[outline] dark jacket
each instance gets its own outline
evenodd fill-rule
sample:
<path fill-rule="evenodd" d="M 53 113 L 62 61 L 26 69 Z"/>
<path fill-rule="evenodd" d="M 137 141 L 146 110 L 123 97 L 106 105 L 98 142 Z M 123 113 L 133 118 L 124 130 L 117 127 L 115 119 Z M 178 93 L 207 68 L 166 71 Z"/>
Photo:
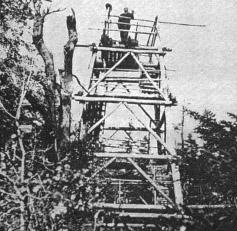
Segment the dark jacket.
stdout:
<path fill-rule="evenodd" d="M 126 23 L 129 25 L 122 24 L 118 24 L 118 28 L 121 29 L 129 30 L 130 29 L 130 25 L 128 24 L 130 24 L 130 20 L 133 19 L 134 19 L 134 15 L 133 14 L 128 12 L 129 13 L 122 13 L 120 16 L 122 17 L 119 17 L 118 22 L 121 23 Z M 123 18 L 123 17 L 127 17 L 128 18 Z"/>

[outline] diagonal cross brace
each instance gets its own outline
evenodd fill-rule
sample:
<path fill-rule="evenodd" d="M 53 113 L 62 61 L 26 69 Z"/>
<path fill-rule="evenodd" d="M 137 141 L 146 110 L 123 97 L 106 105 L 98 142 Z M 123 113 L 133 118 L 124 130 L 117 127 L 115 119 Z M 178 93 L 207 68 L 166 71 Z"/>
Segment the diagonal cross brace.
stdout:
<path fill-rule="evenodd" d="M 89 129 L 85 135 L 85 136 L 92 132 L 95 128 L 96 128 L 106 119 L 117 110 L 122 103 L 121 101 L 112 111 L 103 117 L 98 121 Z"/>
<path fill-rule="evenodd" d="M 108 161 L 101 167 L 88 179 L 87 178 L 87 182 L 88 182 L 93 178 L 101 171 L 106 168 L 117 159 L 116 158 L 115 156 L 114 158 L 112 158 Z"/>
<path fill-rule="evenodd" d="M 178 207 L 179 207 L 183 204 L 183 200 L 181 184 L 180 183 L 180 175 L 178 166 L 174 163 L 171 163 L 171 167 L 173 180 L 174 186 L 175 196 L 175 200 Z M 126 108 L 130 111 L 139 122 L 153 135 L 156 140 L 162 144 L 165 148 L 172 156 L 176 156 L 176 153 L 174 149 L 169 147 L 168 146 L 153 130 L 153 129 L 142 122 L 142 120 L 137 117 L 134 111 L 130 108 L 126 102 L 124 104 Z"/>
<path fill-rule="evenodd" d="M 141 169 L 131 158 L 127 158 L 142 176 L 157 190 L 175 209 L 176 207 L 175 203 L 171 200 L 171 198 L 166 195 L 162 190 L 160 186 L 156 183 Z"/>
<path fill-rule="evenodd" d="M 124 104 L 126 108 L 130 111 L 139 122 L 151 133 L 158 142 L 160 142 L 171 155 L 176 155 L 176 154 L 175 150 L 169 147 L 168 146 L 161 138 L 151 127 L 147 125 L 143 122 L 142 121 L 131 108 L 126 102 L 122 103 Z"/>
<path fill-rule="evenodd" d="M 168 101 L 167 97 L 163 94 L 161 90 L 156 84 L 150 76 L 149 74 L 145 69 L 142 64 L 134 54 L 134 53 L 131 52 L 131 56 L 132 55 L 134 59 L 137 63 L 142 71 L 143 71 L 147 78 L 152 84 L 154 87 L 166 101 Z"/>
<path fill-rule="evenodd" d="M 156 124 L 156 123 L 147 111 L 143 108 L 141 104 L 138 104 L 138 105 L 146 115 L 155 126 Z"/>
<path fill-rule="evenodd" d="M 116 64 L 105 73 L 103 77 L 98 80 L 89 90 L 88 88 L 88 92 L 83 96 L 87 96 L 92 90 L 98 86 L 100 82 L 104 80 L 111 72 L 125 60 L 130 54 L 130 52 L 129 52 L 125 54 Z"/>

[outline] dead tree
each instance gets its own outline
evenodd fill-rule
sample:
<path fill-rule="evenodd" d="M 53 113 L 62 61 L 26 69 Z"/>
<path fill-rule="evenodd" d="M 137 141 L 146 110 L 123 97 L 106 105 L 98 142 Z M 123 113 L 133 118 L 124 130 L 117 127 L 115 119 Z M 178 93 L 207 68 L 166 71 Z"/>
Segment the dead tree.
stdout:
<path fill-rule="evenodd" d="M 64 49 L 64 73 L 62 73 L 61 78 L 61 87 L 62 85 L 61 94 L 61 114 L 60 131 L 61 129 L 60 147 L 66 147 L 67 145 L 70 141 L 70 135 L 73 134 L 73 129 L 71 126 L 71 98 L 73 91 L 73 73 L 72 69 L 73 63 L 73 58 L 74 50 L 78 40 L 78 36 L 76 28 L 76 22 L 75 13 L 73 9 L 72 10 L 72 15 L 68 16 L 67 19 L 67 26 L 69 38 L 68 42 L 65 44 Z"/>
<path fill-rule="evenodd" d="M 71 96 L 73 91 L 72 87 L 73 83 L 72 62 L 74 50 L 77 40 L 76 22 L 74 10 L 72 8 L 72 15 L 67 17 L 67 25 L 69 37 L 68 41 L 64 47 L 65 63 L 64 65 L 65 69 L 60 75 L 61 79 L 61 86 L 56 80 L 56 73 L 54 65 L 53 55 L 46 46 L 44 40 L 43 33 L 44 21 L 46 16 L 52 13 L 62 11 L 59 9 L 54 11 L 50 11 L 49 9 L 41 11 L 41 6 L 35 6 L 35 10 L 33 30 L 33 42 L 35 46 L 43 60 L 45 65 L 45 73 L 47 81 L 46 83 L 42 83 L 45 93 L 45 99 L 48 106 L 48 110 L 46 112 L 47 116 L 45 121 L 46 125 L 45 128 L 50 129 L 48 132 L 50 135 L 51 142 L 55 143 L 54 144 L 54 150 L 57 155 L 58 160 L 62 157 L 61 150 L 67 148 L 70 142 L 71 126 Z"/>

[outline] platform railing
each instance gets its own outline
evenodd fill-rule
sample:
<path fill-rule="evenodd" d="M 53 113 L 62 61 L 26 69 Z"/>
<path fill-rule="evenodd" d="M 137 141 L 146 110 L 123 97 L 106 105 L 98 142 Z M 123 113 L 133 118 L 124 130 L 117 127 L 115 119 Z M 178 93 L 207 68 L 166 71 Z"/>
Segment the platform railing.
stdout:
<path fill-rule="evenodd" d="M 156 39 L 158 35 L 157 22 L 158 24 L 158 17 L 156 16 L 155 20 L 137 19 L 132 19 L 128 17 L 121 16 L 115 15 L 109 15 L 104 22 L 101 22 L 105 25 L 103 29 L 97 28 L 89 28 L 89 30 L 97 30 L 104 31 L 102 32 L 108 36 L 109 36 L 110 32 L 126 32 L 135 34 L 134 39 L 134 40 L 138 40 L 138 36 L 139 34 L 148 35 L 148 37 L 147 42 L 143 45 L 146 46 L 151 46 L 151 47 L 155 46 Z M 126 18 L 132 20 L 130 21 L 135 21 L 138 23 L 127 23 L 115 21 L 112 21 L 112 18 Z M 134 29 L 136 30 L 128 30 L 124 29 L 114 28 L 115 25 L 129 25 L 136 28 Z M 148 25 L 138 22 L 145 22 L 152 23 L 152 25 Z M 149 31 L 144 31 L 144 29 L 152 29 Z"/>

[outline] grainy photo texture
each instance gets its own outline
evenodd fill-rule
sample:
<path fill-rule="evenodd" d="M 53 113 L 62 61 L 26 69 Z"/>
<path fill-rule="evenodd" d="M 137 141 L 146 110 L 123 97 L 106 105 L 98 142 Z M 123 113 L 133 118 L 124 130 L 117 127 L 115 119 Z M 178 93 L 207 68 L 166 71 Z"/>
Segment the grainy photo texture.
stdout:
<path fill-rule="evenodd" d="M 237 53 L 237 1 L 173 0 L 123 0 L 0 0 L 0 231 L 201 231 L 237 231 L 237 112 L 236 95 Z"/>

